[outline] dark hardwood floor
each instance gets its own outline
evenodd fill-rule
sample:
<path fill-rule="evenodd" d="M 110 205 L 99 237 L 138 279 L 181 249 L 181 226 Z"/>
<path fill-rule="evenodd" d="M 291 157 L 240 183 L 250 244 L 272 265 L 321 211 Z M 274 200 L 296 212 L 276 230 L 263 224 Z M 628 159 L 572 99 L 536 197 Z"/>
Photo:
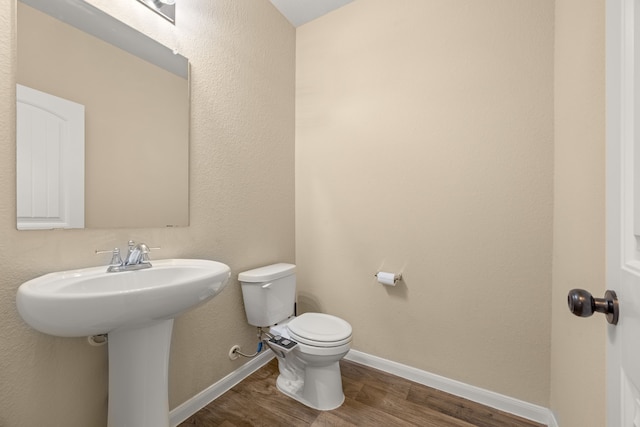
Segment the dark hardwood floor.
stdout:
<path fill-rule="evenodd" d="M 266 365 L 183 423 L 179 427 L 206 427 L 221 426 L 225 427 L 258 426 L 311 426 L 315 427 L 332 426 L 365 426 L 369 427 L 384 426 L 471 427 L 543 427 L 540 424 L 489 408 L 479 404 L 346 360 L 341 361 L 345 402 L 340 408 L 330 411 L 320 411 L 309 408 L 279 392 L 275 384 L 278 373 L 277 363 L 275 359 Z"/>

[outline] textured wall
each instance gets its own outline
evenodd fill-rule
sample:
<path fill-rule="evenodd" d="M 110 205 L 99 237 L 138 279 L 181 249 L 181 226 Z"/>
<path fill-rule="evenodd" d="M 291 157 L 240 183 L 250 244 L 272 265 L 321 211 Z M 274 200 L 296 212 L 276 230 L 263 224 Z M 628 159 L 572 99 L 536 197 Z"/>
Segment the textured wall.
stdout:
<path fill-rule="evenodd" d="M 553 146 L 553 0 L 467 0 L 358 1 L 297 29 L 296 78 L 296 258 L 299 268 L 299 302 L 302 310 L 319 310 L 341 316 L 353 325 L 355 349 L 544 406 L 549 402 Z M 393 289 L 377 285 L 373 276 L 378 269 L 403 272 L 405 281 Z"/>
<path fill-rule="evenodd" d="M 17 232 L 15 228 L 15 2 L 0 2 L 0 198 L 0 325 L 0 425 L 4 427 L 32 426 L 98 427 L 106 425 L 107 371 L 106 347 L 90 347 L 84 339 L 55 338 L 35 332 L 22 322 L 15 309 L 15 293 L 21 282 L 50 271 L 105 264 L 108 258 L 92 254 L 95 249 L 124 245 L 129 238 L 163 248 L 153 255 L 158 258 L 182 257 L 216 259 L 231 265 L 233 276 L 226 290 L 214 300 L 181 317 L 175 322 L 170 372 L 170 406 L 174 407 L 237 368 L 243 361 L 229 362 L 227 352 L 234 343 L 252 351 L 255 345 L 254 330 L 246 324 L 237 272 L 275 261 L 294 262 L 294 77 L 295 31 L 267 0 L 195 0 L 179 3 L 175 28 L 137 2 L 126 0 L 90 0 L 95 5 L 190 58 L 192 65 L 190 227 L 171 229 L 120 229 Z"/>
<path fill-rule="evenodd" d="M 560 426 L 600 427 L 605 425 L 606 381 L 605 372 L 606 322 L 601 316 L 584 319 L 575 318 L 566 307 L 567 292 L 573 288 L 585 288 L 597 296 L 604 295 L 605 283 L 605 0 L 556 0 L 555 88 L 555 131 L 554 230 L 551 389 L 551 408 L 557 413 Z"/>

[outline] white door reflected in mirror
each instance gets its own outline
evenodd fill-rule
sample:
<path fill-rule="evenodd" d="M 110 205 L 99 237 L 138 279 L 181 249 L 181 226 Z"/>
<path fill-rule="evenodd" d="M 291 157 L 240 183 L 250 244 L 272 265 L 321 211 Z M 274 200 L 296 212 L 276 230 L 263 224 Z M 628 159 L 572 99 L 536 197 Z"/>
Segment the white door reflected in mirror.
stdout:
<path fill-rule="evenodd" d="M 62 228 L 84 228 L 84 167 L 85 109 L 83 105 L 18 84 L 16 88 L 17 108 L 17 170 L 17 229 L 24 230 Z"/>

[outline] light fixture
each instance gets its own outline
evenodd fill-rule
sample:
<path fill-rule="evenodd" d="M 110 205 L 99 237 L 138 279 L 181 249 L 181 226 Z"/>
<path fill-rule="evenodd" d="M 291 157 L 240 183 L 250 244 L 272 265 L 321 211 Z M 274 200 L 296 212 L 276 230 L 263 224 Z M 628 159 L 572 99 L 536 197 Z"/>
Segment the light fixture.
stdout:
<path fill-rule="evenodd" d="M 171 22 L 175 25 L 175 6 L 176 0 L 137 0 L 158 14 Z"/>

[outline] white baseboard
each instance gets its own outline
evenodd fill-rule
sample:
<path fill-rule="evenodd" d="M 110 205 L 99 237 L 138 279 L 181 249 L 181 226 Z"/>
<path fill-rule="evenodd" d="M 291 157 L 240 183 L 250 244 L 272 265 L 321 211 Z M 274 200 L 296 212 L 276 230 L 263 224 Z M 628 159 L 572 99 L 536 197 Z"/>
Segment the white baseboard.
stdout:
<path fill-rule="evenodd" d="M 417 383 L 431 387 L 514 415 L 552 427 L 559 427 L 555 417 L 550 409 L 539 406 L 450 379 L 405 365 L 355 350 L 350 350 L 345 359 L 380 370 Z"/>
<path fill-rule="evenodd" d="M 415 368 L 355 350 L 350 350 L 345 359 L 389 373 L 472 401 L 552 427 L 558 427 L 557 421 L 553 413 L 549 409 L 453 380 Z M 268 349 L 258 356 L 182 404 L 170 411 L 170 426 L 175 427 L 259 369 L 275 357 L 272 350 Z"/>
<path fill-rule="evenodd" d="M 170 427 L 176 427 L 220 396 L 229 390 L 263 366 L 276 356 L 270 349 L 266 349 L 265 351 L 228 375 L 177 407 L 170 411 Z"/>

